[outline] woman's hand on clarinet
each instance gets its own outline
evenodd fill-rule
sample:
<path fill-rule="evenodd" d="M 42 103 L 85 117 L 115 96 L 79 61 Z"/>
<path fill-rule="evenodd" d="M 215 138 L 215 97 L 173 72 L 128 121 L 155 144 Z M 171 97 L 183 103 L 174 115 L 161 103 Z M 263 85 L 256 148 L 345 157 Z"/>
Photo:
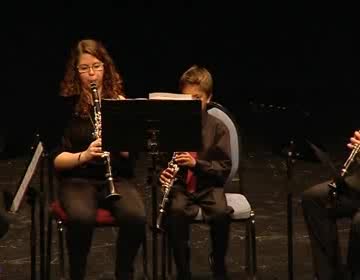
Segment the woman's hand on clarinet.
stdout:
<path fill-rule="evenodd" d="M 186 166 L 190 168 L 191 168 L 195 167 L 196 163 L 196 159 L 188 152 L 180 152 L 176 154 L 175 161 L 179 166 Z"/>
<path fill-rule="evenodd" d="M 102 147 L 101 138 L 99 138 L 92 142 L 91 142 L 87 149 L 87 150 L 84 151 L 81 156 L 83 162 L 86 162 L 91 160 L 94 158 L 101 157 L 103 154 Z"/>
<path fill-rule="evenodd" d="M 356 145 L 360 145 L 360 131 L 358 130 L 359 131 L 355 131 L 353 135 L 350 139 L 350 143 L 347 144 L 347 146 L 351 149 L 353 149 Z"/>

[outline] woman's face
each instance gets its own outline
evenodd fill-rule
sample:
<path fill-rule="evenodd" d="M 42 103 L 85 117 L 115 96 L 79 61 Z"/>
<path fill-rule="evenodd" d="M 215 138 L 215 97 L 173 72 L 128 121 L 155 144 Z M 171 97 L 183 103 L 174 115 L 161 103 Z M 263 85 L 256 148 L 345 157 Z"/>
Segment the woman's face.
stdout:
<path fill-rule="evenodd" d="M 103 62 L 102 62 L 95 57 L 89 54 L 83 54 L 79 57 L 79 61 L 77 67 L 82 85 L 83 89 L 90 90 L 90 83 L 95 81 L 97 85 L 98 89 L 101 89 L 103 80 L 104 71 L 104 67 Z"/>

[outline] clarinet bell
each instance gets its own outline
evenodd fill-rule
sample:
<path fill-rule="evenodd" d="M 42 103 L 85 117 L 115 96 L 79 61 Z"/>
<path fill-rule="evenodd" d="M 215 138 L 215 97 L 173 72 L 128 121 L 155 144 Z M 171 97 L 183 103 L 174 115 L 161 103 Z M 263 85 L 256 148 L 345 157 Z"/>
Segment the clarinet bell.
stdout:
<path fill-rule="evenodd" d="M 106 196 L 106 200 L 111 201 L 116 201 L 120 199 L 121 197 L 121 195 L 117 193 L 112 193 Z"/>

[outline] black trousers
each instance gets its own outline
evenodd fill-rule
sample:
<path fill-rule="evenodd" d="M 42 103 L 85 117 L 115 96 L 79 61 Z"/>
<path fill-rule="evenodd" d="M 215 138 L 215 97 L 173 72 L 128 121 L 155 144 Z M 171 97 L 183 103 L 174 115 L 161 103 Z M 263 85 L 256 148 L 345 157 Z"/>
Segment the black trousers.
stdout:
<path fill-rule="evenodd" d="M 212 252 L 215 264 L 215 268 L 218 274 L 225 273 L 225 258 L 228 246 L 230 222 L 230 215 L 233 209 L 227 205 L 223 188 L 211 188 L 193 193 L 187 193 L 182 185 L 173 185 L 171 193 L 171 200 L 168 219 L 167 222 L 169 230 L 171 246 L 173 250 L 174 258 L 177 270 L 177 275 L 178 279 L 189 279 L 191 274 L 188 260 L 189 258 L 189 225 L 191 221 L 197 214 L 200 206 L 206 221 L 210 226 L 210 232 L 212 244 Z"/>
<path fill-rule="evenodd" d="M 103 200 L 108 189 L 102 183 L 80 179 L 61 181 L 60 190 L 60 200 L 69 218 L 69 221 L 66 232 L 66 239 L 69 256 L 70 276 L 72 280 L 80 280 L 85 278 L 87 257 L 91 246 L 92 235 L 95 227 L 95 220 L 97 208 L 101 207 L 109 209 L 119 225 L 119 232 L 116 245 L 116 258 L 115 271 L 116 279 L 130 279 L 133 268 L 133 263 L 144 236 L 145 226 L 146 221 L 144 204 L 140 195 L 135 188 L 134 184 L 127 180 L 114 183 L 117 192 L 123 196 L 119 200 L 111 203 Z"/>
<path fill-rule="evenodd" d="M 0 239 L 5 236 L 9 229 L 10 221 L 10 215 L 7 211 L 6 206 L 4 195 L 2 190 L 0 188 Z"/>
<path fill-rule="evenodd" d="M 337 198 L 334 205 L 329 192 L 330 191 L 329 182 L 325 182 L 310 188 L 303 193 L 302 198 L 302 205 L 305 221 L 308 228 L 310 241 L 311 242 L 313 257 L 313 263 L 316 277 L 320 280 L 338 280 L 345 279 L 349 276 L 353 279 L 360 279 L 360 268 L 359 264 L 360 256 L 360 197 L 358 193 L 348 188 L 342 188 L 342 191 L 337 193 Z M 347 217 L 352 219 L 348 246 L 347 267 L 342 267 L 342 261 L 340 258 L 340 251 L 338 239 L 338 233 L 336 223 L 337 219 Z"/>

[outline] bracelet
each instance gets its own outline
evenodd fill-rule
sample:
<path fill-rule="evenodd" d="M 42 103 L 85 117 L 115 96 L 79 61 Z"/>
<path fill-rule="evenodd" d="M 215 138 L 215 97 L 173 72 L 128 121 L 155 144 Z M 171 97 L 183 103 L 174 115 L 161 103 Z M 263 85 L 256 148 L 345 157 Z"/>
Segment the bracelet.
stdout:
<path fill-rule="evenodd" d="M 82 152 L 80 152 L 78 156 L 78 162 L 80 162 L 80 157 L 81 159 Z"/>

